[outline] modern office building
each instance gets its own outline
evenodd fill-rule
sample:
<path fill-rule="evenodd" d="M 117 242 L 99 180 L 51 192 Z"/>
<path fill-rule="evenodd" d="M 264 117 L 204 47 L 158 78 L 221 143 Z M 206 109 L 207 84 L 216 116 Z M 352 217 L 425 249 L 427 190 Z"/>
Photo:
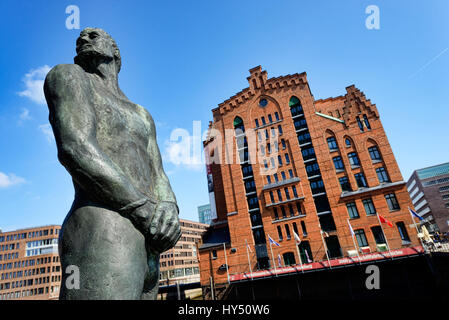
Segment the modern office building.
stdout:
<path fill-rule="evenodd" d="M 58 252 L 58 237 L 61 226 L 52 225 L 40 227 L 6 232 L 0 232 L 0 300 L 39 300 L 58 299 L 60 286 L 61 276 L 60 264 Z"/>
<path fill-rule="evenodd" d="M 338 97 L 316 100 L 313 96 L 305 73 L 269 78 L 259 66 L 250 70 L 249 86 L 211 110 L 213 117 L 204 146 L 212 174 L 217 216 L 199 246 L 201 278 L 202 287 L 228 282 L 228 276 L 269 268 L 330 260 L 365 253 L 407 248 L 420 245 L 407 207 L 412 207 L 411 199 L 382 125 L 377 107 L 358 89 L 353 85 L 346 88 L 346 93 Z M 302 240 L 297 248 L 294 233 Z M 270 246 L 269 237 L 279 244 Z M 350 224 L 356 238 L 351 237 Z M 389 222 L 380 224 L 382 217 Z"/>
<path fill-rule="evenodd" d="M 211 209 L 210 204 L 206 204 L 198 207 L 198 212 L 199 222 L 205 224 L 211 224 L 212 220 L 211 213 Z"/>
<path fill-rule="evenodd" d="M 182 233 L 181 237 L 175 246 L 167 251 L 161 254 L 160 259 L 160 286 L 172 285 L 176 283 L 187 283 L 198 282 L 200 281 L 199 270 L 199 264 L 197 250 L 197 244 L 200 240 L 208 225 L 203 223 L 180 219 Z"/>
<path fill-rule="evenodd" d="M 449 162 L 437 165 L 420 169 L 414 171 L 407 183 L 407 188 L 417 213 L 424 218 L 424 222 L 428 227 L 429 231 L 434 232 L 434 231 L 449 232 Z"/>

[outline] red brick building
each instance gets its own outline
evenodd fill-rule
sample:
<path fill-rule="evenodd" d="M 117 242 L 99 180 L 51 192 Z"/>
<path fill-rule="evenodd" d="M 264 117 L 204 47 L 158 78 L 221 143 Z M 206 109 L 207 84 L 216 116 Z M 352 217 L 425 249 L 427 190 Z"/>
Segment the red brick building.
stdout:
<path fill-rule="evenodd" d="M 263 269 L 274 268 L 272 256 L 276 266 L 292 265 L 326 260 L 366 253 L 397 249 L 420 245 L 407 207 L 412 205 L 406 186 L 381 123 L 377 107 L 354 85 L 347 87 L 345 95 L 316 101 L 308 84 L 306 73 L 290 75 L 267 79 L 267 73 L 259 66 L 250 70 L 249 86 L 212 110 L 214 119 L 210 124 L 208 139 L 204 143 L 205 151 L 210 158 L 217 215 L 199 247 L 201 281 L 203 287 L 227 282 L 228 272 L 232 275 Z M 392 228 L 383 222 L 381 229 L 377 213 L 392 223 Z M 270 249 L 268 235 L 281 245 Z M 298 257 L 294 233 L 301 238 Z M 356 248 L 350 232 L 348 220 L 355 232 Z"/>
<path fill-rule="evenodd" d="M 54 300 L 58 299 L 61 282 L 61 271 L 60 261 L 58 253 L 58 238 L 61 227 L 56 225 L 46 226 L 19 230 L 7 232 L 0 232 L 0 300 Z"/>

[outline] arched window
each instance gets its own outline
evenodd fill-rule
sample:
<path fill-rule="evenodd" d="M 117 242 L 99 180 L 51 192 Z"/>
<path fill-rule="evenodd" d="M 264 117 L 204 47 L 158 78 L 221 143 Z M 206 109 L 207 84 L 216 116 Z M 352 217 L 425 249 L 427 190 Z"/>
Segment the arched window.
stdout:
<path fill-rule="evenodd" d="M 235 129 L 239 129 L 243 132 L 245 131 L 243 123 L 243 121 L 240 117 L 236 116 L 238 117 L 235 117 L 233 124 Z"/>
<path fill-rule="evenodd" d="M 350 139 L 348 137 L 347 139 L 346 137 L 345 142 L 346 147 L 351 147 L 352 143 Z"/>
<path fill-rule="evenodd" d="M 291 113 L 293 117 L 303 113 L 303 109 L 300 101 L 297 97 L 293 96 L 290 99 L 289 104 L 290 110 L 291 108 Z"/>

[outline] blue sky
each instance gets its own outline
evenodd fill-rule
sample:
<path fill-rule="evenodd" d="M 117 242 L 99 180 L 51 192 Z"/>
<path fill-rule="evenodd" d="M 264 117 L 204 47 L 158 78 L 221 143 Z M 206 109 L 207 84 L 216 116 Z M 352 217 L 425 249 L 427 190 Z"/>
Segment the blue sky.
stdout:
<path fill-rule="evenodd" d="M 248 69 L 261 64 L 271 77 L 306 71 L 312 92 L 317 99 L 345 94 L 345 86 L 355 84 L 378 107 L 384 127 L 405 180 L 415 169 L 449 161 L 448 136 L 449 102 L 449 1 L 224 1 L 74 1 L 6 0 L 0 2 L 0 33 L 2 41 L 0 62 L 0 229 L 7 230 L 49 224 L 61 224 L 73 201 L 73 189 L 69 175 L 57 161 L 55 144 L 48 126 L 48 111 L 40 90 L 43 77 L 50 67 L 63 63 L 73 63 L 76 39 L 81 30 L 68 30 L 65 25 L 67 5 L 77 5 L 80 10 L 81 29 L 89 26 L 102 28 L 112 35 L 120 47 L 123 63 L 119 79 L 121 88 L 131 100 L 146 107 L 156 120 L 159 146 L 163 155 L 164 165 L 179 202 L 181 218 L 197 220 L 197 207 L 208 202 L 207 186 L 204 165 L 173 164 L 173 156 L 177 145 L 169 142 L 173 129 L 182 128 L 193 134 L 193 121 L 201 121 L 203 132 L 212 118 L 211 108 L 247 86 Z M 373 3 L 380 9 L 380 30 L 368 30 L 365 26 L 365 8 Z"/>

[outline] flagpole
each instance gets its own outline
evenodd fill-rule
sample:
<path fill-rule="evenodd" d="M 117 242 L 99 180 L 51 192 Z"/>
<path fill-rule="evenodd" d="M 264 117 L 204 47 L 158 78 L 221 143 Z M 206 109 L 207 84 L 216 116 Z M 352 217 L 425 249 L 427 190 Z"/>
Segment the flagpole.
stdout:
<path fill-rule="evenodd" d="M 415 218 L 413 215 L 411 210 L 410 207 L 408 207 L 409 211 L 410 214 L 413 222 L 415 226 L 417 233 L 417 237 L 419 238 L 421 245 L 423 249 L 424 250 L 425 250 L 424 247 L 422 240 L 423 239 L 419 237 L 420 230 L 419 232 L 419 230 L 416 223 Z"/>
<path fill-rule="evenodd" d="M 249 267 L 251 276 L 252 281 L 253 279 L 252 269 L 251 267 L 250 258 L 249 254 L 248 247 L 247 239 L 245 239 L 246 244 L 246 248 L 248 260 Z"/>
<path fill-rule="evenodd" d="M 303 273 L 304 273 L 303 264 L 301 260 L 300 251 L 297 243 L 296 246 L 298 257 L 300 264 L 302 272 Z"/>
<path fill-rule="evenodd" d="M 272 258 L 274 269 L 274 271 L 277 277 L 276 264 L 276 263 L 274 259 L 274 253 L 273 255 L 272 245 L 271 241 L 269 241 L 270 245 L 270 247 Z M 269 234 L 268 236 L 270 237 Z"/>
<path fill-rule="evenodd" d="M 331 267 L 332 269 L 328 253 L 327 247 L 325 241 L 324 242 L 323 231 L 321 229 L 321 224 L 320 227 L 320 233 L 323 243 L 326 255 L 330 269 Z"/>
<path fill-rule="evenodd" d="M 349 219 L 347 219 L 349 226 L 350 226 L 351 236 L 353 240 L 354 246 L 356 250 L 359 261 L 360 265 L 361 264 L 361 260 L 358 247 L 356 246 L 356 242 L 354 237 L 354 233 L 351 225 Z"/>
<path fill-rule="evenodd" d="M 391 259 L 393 260 L 393 255 L 392 257 L 390 246 L 389 246 L 387 238 L 385 233 L 381 222 L 380 219 L 378 212 L 376 212 L 377 217 L 383 234 L 385 239 L 386 243 Z"/>
<path fill-rule="evenodd" d="M 229 285 L 230 281 L 229 271 L 227 259 L 226 249 L 226 245 L 227 244 L 223 243 L 224 251 L 225 259 L 226 267 L 227 275 L 228 283 Z"/>

